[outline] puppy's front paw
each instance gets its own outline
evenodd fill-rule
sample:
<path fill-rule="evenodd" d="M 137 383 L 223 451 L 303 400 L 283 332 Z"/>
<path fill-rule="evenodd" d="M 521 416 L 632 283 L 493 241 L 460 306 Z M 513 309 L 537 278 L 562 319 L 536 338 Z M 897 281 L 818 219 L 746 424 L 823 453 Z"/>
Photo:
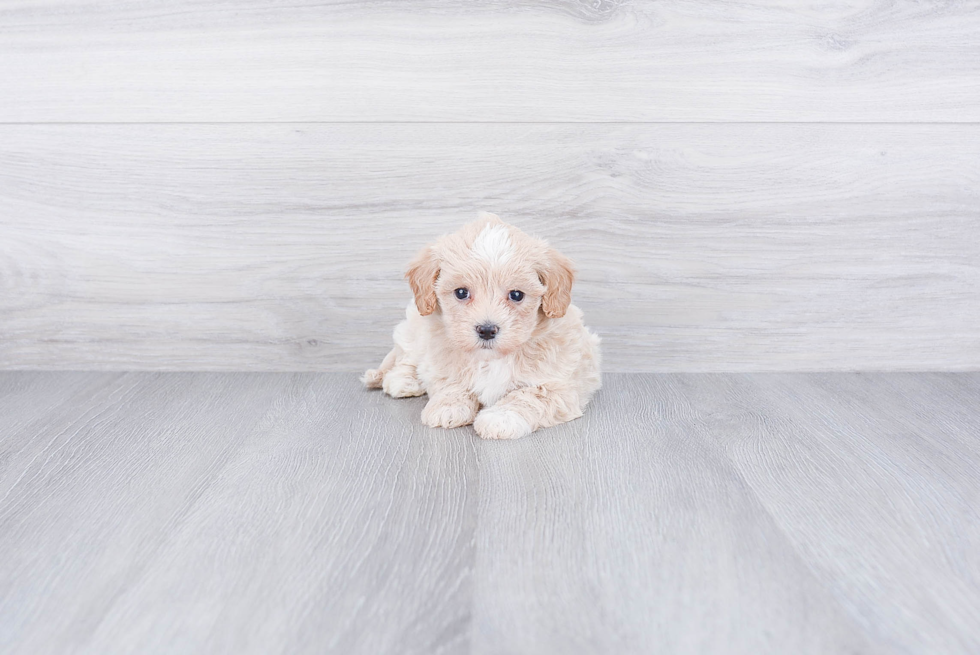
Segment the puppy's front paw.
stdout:
<path fill-rule="evenodd" d="M 384 375 L 382 371 L 378 369 L 368 369 L 360 379 L 366 388 L 371 389 L 377 389 L 382 388 L 382 386 Z"/>
<path fill-rule="evenodd" d="M 412 374 L 396 369 L 385 374 L 381 385 L 385 393 L 395 398 L 411 397 L 423 395 L 425 391 L 418 379 Z"/>
<path fill-rule="evenodd" d="M 422 422 L 429 427 L 455 428 L 472 423 L 476 413 L 476 405 L 463 402 L 452 403 L 437 399 L 431 399 L 426 405 L 421 414 Z"/>
<path fill-rule="evenodd" d="M 529 435 L 533 430 L 529 422 L 521 415 L 515 411 L 503 408 L 490 407 L 480 412 L 474 422 L 474 429 L 482 439 L 516 439 Z"/>

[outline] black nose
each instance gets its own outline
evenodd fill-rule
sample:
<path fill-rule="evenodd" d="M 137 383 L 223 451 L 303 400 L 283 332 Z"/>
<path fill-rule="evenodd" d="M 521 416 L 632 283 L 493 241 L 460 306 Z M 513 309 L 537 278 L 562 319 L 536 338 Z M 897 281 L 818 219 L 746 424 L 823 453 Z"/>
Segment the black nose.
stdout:
<path fill-rule="evenodd" d="M 498 326 L 493 324 L 484 324 L 476 327 L 476 330 L 480 338 L 487 341 L 494 339 L 499 330 Z"/>

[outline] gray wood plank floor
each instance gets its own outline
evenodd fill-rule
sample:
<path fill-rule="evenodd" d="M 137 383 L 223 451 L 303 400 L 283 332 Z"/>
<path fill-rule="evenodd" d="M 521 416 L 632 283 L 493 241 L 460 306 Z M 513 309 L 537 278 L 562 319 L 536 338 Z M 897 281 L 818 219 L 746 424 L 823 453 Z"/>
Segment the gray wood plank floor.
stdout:
<path fill-rule="evenodd" d="M 0 651 L 14 653 L 87 652 L 614 653 L 971 653 L 980 647 L 980 374 L 671 374 L 607 375 L 606 386 L 582 419 L 514 442 L 480 442 L 469 427 L 451 431 L 425 429 L 417 419 L 425 399 L 396 400 L 360 389 L 353 374 L 96 373 L 0 373 Z"/>

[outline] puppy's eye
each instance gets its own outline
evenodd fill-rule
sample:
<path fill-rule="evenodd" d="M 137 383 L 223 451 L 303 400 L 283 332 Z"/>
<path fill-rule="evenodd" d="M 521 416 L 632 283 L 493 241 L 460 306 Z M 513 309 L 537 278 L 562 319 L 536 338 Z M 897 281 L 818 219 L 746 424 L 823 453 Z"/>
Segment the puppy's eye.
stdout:
<path fill-rule="evenodd" d="M 457 288 L 454 292 L 455 297 L 460 300 L 466 300 L 469 296 L 469 291 L 465 288 Z"/>
<path fill-rule="evenodd" d="M 513 290 L 509 292 L 509 299 L 515 302 L 520 302 L 525 296 L 524 292 L 517 290 Z"/>

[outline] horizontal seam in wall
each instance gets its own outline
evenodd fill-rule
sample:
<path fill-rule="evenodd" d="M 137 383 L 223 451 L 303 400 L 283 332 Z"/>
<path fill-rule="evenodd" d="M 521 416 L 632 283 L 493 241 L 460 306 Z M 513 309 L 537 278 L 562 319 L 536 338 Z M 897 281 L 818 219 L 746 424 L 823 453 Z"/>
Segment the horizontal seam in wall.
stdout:
<path fill-rule="evenodd" d="M 971 126 L 980 125 L 980 121 L 450 121 L 332 121 L 298 120 L 296 121 L 0 121 L 0 126 L 37 126 L 50 125 L 54 126 L 119 125 L 302 125 L 450 125 L 590 125 L 792 125 L 959 125 Z"/>

